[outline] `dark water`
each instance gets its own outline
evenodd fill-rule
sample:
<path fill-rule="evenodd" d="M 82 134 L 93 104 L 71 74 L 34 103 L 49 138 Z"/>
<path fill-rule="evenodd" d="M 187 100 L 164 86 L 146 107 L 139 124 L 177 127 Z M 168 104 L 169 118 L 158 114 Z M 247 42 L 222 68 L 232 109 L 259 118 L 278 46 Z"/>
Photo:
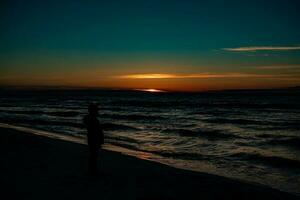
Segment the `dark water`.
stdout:
<path fill-rule="evenodd" d="M 300 194 L 300 90 L 246 91 L 238 91 L 211 93 L 153 93 L 137 91 L 106 91 L 84 90 L 0 90 L 0 122 L 24 126 L 71 135 L 84 135 L 85 131 L 82 122 L 82 118 L 87 112 L 87 105 L 91 102 L 99 102 L 101 109 L 100 120 L 104 125 L 107 143 L 135 151 L 138 157 L 155 160 L 180 167 L 198 171 L 202 171 L 264 184 L 285 191 Z"/>

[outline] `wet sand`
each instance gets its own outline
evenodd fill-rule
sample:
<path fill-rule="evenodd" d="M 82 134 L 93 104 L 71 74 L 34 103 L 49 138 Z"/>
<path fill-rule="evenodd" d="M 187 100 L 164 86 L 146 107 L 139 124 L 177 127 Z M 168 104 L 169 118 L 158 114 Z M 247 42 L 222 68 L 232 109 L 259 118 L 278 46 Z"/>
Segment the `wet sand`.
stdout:
<path fill-rule="evenodd" d="M 87 146 L 85 145 L 37 135 L 17 130 L 6 128 L 0 128 L 0 171 L 1 175 L 0 184 L 2 196 L 12 199 L 107 199 L 208 199 L 273 199 L 300 199 L 299 197 L 264 186 L 208 174 L 178 169 L 165 165 L 128 156 L 115 152 L 103 150 L 99 161 L 101 174 L 97 177 L 89 177 L 87 174 Z"/>

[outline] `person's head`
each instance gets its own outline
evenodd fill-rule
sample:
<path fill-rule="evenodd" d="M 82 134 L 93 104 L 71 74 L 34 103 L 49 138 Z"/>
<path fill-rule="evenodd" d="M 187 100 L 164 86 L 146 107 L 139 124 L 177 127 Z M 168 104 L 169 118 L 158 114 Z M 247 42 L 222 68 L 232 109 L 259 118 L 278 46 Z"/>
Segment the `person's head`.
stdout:
<path fill-rule="evenodd" d="M 92 115 L 98 115 L 98 111 L 99 109 L 97 105 L 97 104 L 92 103 L 92 104 L 89 105 L 88 110 L 89 114 Z"/>

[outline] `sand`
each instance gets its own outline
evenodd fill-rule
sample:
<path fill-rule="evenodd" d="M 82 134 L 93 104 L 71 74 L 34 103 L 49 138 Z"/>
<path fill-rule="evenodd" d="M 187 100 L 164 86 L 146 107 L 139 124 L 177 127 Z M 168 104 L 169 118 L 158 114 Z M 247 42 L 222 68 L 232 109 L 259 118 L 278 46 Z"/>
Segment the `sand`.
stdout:
<path fill-rule="evenodd" d="M 0 182 L 1 194 L 2 198 L 6 196 L 10 199 L 37 199 L 41 200 L 48 199 L 139 199 L 215 199 L 285 199 L 300 199 L 299 197 L 264 186 L 253 184 L 209 174 L 178 169 L 161 164 L 124 155 L 120 153 L 103 150 L 99 159 L 101 172 L 99 177 L 89 177 L 87 174 L 87 145 L 31 134 L 26 132 L 5 128 L 0 128 L 0 169 L 1 177 Z"/>

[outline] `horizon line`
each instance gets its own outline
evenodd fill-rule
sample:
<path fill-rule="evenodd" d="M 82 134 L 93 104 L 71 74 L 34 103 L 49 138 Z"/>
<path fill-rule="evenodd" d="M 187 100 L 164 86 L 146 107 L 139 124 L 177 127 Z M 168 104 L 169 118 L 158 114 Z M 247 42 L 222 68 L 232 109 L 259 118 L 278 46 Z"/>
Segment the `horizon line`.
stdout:
<path fill-rule="evenodd" d="M 174 90 L 159 88 L 114 88 L 94 86 L 45 86 L 34 86 L 36 85 L 29 86 L 11 85 L 1 86 L 0 84 L 0 90 L 10 89 L 39 90 L 98 90 L 125 91 L 134 91 L 145 92 L 153 90 L 159 90 L 168 93 L 177 93 L 175 92 L 184 93 L 191 93 L 212 92 L 233 91 L 262 90 L 271 90 L 292 89 L 300 89 L 300 85 L 291 86 L 285 87 L 279 87 L 259 88 L 238 88 L 218 89 L 211 89 L 191 90 Z"/>

